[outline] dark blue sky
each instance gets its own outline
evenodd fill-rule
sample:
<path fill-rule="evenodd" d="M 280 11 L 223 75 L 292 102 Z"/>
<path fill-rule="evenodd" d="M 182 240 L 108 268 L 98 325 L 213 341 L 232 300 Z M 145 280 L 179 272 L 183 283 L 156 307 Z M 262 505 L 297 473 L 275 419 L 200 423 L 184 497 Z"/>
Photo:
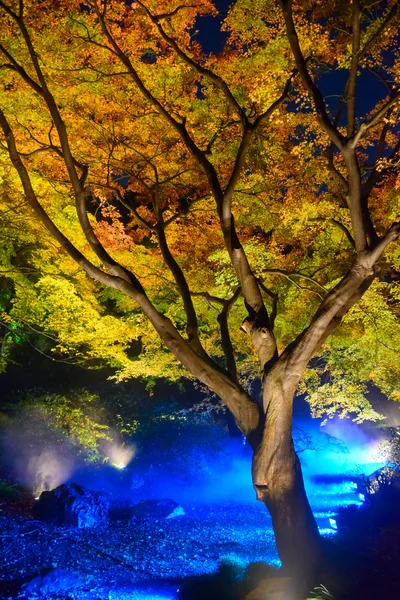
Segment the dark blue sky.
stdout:
<path fill-rule="evenodd" d="M 233 4 L 233 0 L 214 0 L 214 5 L 219 12 L 219 16 L 205 16 L 197 19 L 194 29 L 199 31 L 197 38 L 206 54 L 220 52 L 223 48 L 225 42 L 228 36 L 228 32 L 221 32 L 221 25 L 228 12 L 230 5 Z"/>

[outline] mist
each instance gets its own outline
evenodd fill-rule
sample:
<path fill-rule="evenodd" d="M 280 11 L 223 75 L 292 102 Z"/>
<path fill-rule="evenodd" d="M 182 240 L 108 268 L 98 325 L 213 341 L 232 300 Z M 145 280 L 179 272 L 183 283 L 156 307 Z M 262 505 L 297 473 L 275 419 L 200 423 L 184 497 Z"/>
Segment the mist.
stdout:
<path fill-rule="evenodd" d="M 29 489 L 35 498 L 43 491 L 52 489 L 63 483 L 74 482 L 91 489 L 104 492 L 115 505 L 130 505 L 145 499 L 169 497 L 181 503 L 199 504 L 229 503 L 233 497 L 237 502 L 255 502 L 255 494 L 251 480 L 251 451 L 241 436 L 231 438 L 222 427 L 206 425 L 195 430 L 195 435 L 184 439 L 190 429 L 177 430 L 165 423 L 157 436 L 164 439 L 162 445 L 133 437 L 128 438 L 111 429 L 112 441 L 101 440 L 99 451 L 103 461 L 87 465 L 84 449 L 44 423 L 39 412 L 25 410 L 5 428 L 1 439 L 2 459 L 13 479 Z M 348 420 L 335 418 L 324 424 L 308 416 L 295 417 L 294 440 L 302 464 L 305 484 L 311 500 L 316 495 L 330 496 L 333 505 L 341 494 L 355 496 L 353 481 L 363 475 L 369 475 L 384 465 L 378 447 L 386 437 L 384 431 L 369 425 L 359 425 Z"/>

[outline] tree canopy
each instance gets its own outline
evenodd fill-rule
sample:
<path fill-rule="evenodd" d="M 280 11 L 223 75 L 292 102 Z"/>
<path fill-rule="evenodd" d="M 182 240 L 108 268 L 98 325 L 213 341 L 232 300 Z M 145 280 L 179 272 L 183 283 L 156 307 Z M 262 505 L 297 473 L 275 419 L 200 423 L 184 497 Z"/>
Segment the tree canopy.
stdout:
<path fill-rule="evenodd" d="M 228 39 L 221 53 L 205 55 L 197 32 L 205 15 L 218 15 L 212 2 L 195 0 L 186 6 L 174 1 L 9 1 L 0 3 L 1 31 L 0 105 L 3 139 L 0 151 L 1 196 L 0 308 L 2 316 L 2 367 L 12 358 L 12 346 L 22 339 L 58 359 L 77 360 L 93 367 L 106 363 L 116 368 L 119 379 L 196 376 L 216 391 L 215 374 L 243 386 L 266 370 L 270 363 L 301 344 L 305 362 L 294 379 L 309 365 L 299 390 L 307 391 L 315 414 L 357 414 L 359 419 L 376 417 L 365 396 L 370 381 L 393 399 L 399 399 L 400 360 L 396 342 L 400 337 L 399 306 L 400 244 L 394 243 L 399 234 L 398 99 L 399 58 L 395 40 L 399 22 L 397 2 L 307 2 L 236 0 L 222 25 Z M 338 304 L 332 304 L 350 283 L 349 271 L 363 276 Z M 325 318 L 323 328 L 315 332 L 319 317 Z M 369 86 L 376 88 L 370 98 L 364 97 Z"/>

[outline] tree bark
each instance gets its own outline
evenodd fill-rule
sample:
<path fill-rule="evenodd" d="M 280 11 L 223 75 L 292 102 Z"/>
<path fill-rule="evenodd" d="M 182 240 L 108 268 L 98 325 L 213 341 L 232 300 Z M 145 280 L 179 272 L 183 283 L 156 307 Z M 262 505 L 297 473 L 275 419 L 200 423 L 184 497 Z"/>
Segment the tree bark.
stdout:
<path fill-rule="evenodd" d="M 283 566 L 289 570 L 296 580 L 306 580 L 318 568 L 321 558 L 321 540 L 316 522 L 306 495 L 300 462 L 294 448 L 292 436 L 292 411 L 294 391 L 286 389 L 283 369 L 273 369 L 270 375 L 266 377 L 263 394 L 266 411 L 265 424 L 261 441 L 253 456 L 252 475 L 257 498 L 265 504 L 271 516 L 278 550 Z"/>

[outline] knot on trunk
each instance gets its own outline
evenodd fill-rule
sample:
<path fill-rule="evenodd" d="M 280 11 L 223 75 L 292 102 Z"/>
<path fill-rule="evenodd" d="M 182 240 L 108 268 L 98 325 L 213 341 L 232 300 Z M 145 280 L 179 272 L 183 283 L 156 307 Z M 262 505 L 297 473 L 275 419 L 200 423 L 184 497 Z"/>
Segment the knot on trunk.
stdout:
<path fill-rule="evenodd" d="M 351 271 L 364 279 L 366 279 L 371 276 L 375 274 L 374 265 L 371 261 L 371 257 L 368 251 L 362 251 L 357 257 L 354 263 L 351 268 Z"/>
<path fill-rule="evenodd" d="M 264 501 L 265 495 L 268 493 L 269 487 L 267 484 L 260 484 L 254 483 L 253 486 L 256 492 L 256 496 L 257 500 Z"/>
<path fill-rule="evenodd" d="M 256 335 L 261 338 L 266 339 L 271 338 L 271 333 L 267 325 L 258 325 L 257 320 L 253 320 L 247 317 L 242 323 L 241 328 L 246 334 L 252 337 Z"/>

